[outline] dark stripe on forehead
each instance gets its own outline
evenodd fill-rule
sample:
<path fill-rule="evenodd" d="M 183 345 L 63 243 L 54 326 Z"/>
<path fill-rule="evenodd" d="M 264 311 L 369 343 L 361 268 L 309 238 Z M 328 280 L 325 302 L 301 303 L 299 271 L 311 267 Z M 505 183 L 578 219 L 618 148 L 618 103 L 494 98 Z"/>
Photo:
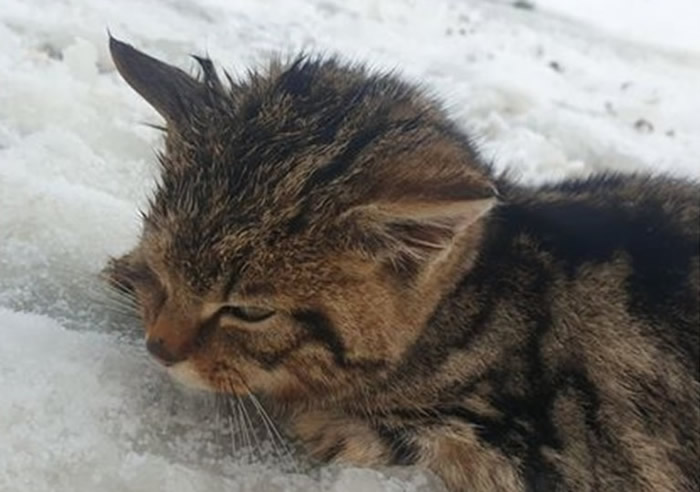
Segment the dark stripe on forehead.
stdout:
<path fill-rule="evenodd" d="M 380 141 L 390 132 L 394 131 L 403 132 L 411 132 L 416 130 L 420 125 L 422 119 L 420 115 L 410 119 L 388 122 L 382 114 L 375 121 L 366 124 L 366 128 L 360 130 L 353 135 L 340 153 L 335 156 L 328 164 L 315 170 L 307 180 L 300 194 L 303 201 L 298 213 L 290 219 L 286 227 L 289 234 L 295 234 L 301 231 L 307 225 L 308 213 L 311 207 L 311 203 L 308 197 L 314 188 L 332 182 L 347 172 L 361 153 Z M 403 149 L 403 146 L 397 145 L 397 152 Z M 413 143 L 418 144 L 418 140 Z"/>
<path fill-rule="evenodd" d="M 303 200 L 300 211 L 288 221 L 286 229 L 289 234 L 295 234 L 304 229 L 307 224 L 307 217 L 311 204 L 308 198 L 309 193 L 316 187 L 332 181 L 345 173 L 361 152 L 384 133 L 383 121 L 358 132 L 352 137 L 342 151 L 337 155 L 326 165 L 315 170 L 307 180 L 300 194 Z"/>
<path fill-rule="evenodd" d="M 327 165 L 317 169 L 313 172 L 306 183 L 302 192 L 303 197 L 314 187 L 321 184 L 328 183 L 346 172 L 350 165 L 364 149 L 370 145 L 375 139 L 383 134 L 386 128 L 383 118 L 370 126 L 354 134 L 340 153 L 335 157 Z"/>
<path fill-rule="evenodd" d="M 233 293 L 234 289 L 236 288 L 242 272 L 242 267 L 245 263 L 252 250 L 252 246 L 245 246 L 237 253 L 227 266 L 224 274 L 229 276 L 225 281 L 222 294 L 225 298 L 229 298 Z"/>

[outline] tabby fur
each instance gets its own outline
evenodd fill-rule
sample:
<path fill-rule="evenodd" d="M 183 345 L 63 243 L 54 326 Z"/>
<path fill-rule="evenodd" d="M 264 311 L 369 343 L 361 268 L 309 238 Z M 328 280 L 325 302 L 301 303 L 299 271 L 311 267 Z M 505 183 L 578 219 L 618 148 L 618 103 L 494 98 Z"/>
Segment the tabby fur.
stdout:
<path fill-rule="evenodd" d="M 330 59 L 301 56 L 289 62 L 273 61 L 266 70 L 222 82 L 210 60 L 198 57 L 202 75 L 196 78 L 112 38 L 109 44 L 118 72 L 167 120 L 165 150 L 160 156 L 161 178 L 143 218 L 143 232 L 135 249 L 107 266 L 112 285 L 139 301 L 149 349 L 177 379 L 218 392 L 258 395 L 314 457 L 325 462 L 347 462 L 369 466 L 416 465 L 433 470 L 452 491 L 695 491 L 700 487 L 700 329 L 699 310 L 700 188 L 696 182 L 669 177 L 611 174 L 528 188 L 493 173 L 468 137 L 425 92 L 396 78 Z M 248 312 L 267 313 L 251 321 Z"/>

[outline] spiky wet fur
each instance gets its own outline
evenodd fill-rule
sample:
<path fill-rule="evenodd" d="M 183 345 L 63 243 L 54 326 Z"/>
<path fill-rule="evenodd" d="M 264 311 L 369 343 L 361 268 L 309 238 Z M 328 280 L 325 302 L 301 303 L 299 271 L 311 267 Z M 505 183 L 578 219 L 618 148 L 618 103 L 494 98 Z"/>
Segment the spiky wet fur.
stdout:
<path fill-rule="evenodd" d="M 264 71 L 223 85 L 209 61 L 200 59 L 202 77 L 188 94 L 154 104 L 168 120 L 165 150 L 161 157 L 161 181 L 144 216 L 143 234 L 135 250 L 110 265 L 112 281 L 140 300 L 147 336 L 161 340 L 179 355 L 172 371 L 217 391 L 258 394 L 317 459 L 371 465 L 420 465 L 434 470 L 453 491 L 519 490 L 690 491 L 700 487 L 699 279 L 700 189 L 696 183 L 665 177 L 606 175 L 527 189 L 492 174 L 466 136 L 452 124 L 437 102 L 391 75 L 374 73 L 330 59 L 301 57 L 289 63 L 274 62 Z M 222 305 L 252 304 L 276 309 L 276 315 L 261 325 L 221 319 Z M 112 50 L 121 72 L 138 91 L 154 98 L 135 78 L 139 73 L 122 45 Z"/>

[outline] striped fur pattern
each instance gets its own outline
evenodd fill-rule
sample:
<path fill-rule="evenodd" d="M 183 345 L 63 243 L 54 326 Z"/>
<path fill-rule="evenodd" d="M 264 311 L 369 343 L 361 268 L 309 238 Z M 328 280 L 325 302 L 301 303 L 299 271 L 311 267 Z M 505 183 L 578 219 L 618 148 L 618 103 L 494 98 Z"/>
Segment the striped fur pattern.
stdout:
<path fill-rule="evenodd" d="M 161 180 L 144 215 L 142 235 L 136 248 L 107 267 L 113 284 L 140 301 L 149 350 L 178 378 L 213 391 L 259 395 L 317 460 L 371 465 L 419 465 L 435 471 L 452 491 L 691 491 L 700 488 L 700 419 L 699 302 L 700 188 L 696 183 L 665 177 L 607 175 L 533 188 L 522 187 L 494 174 L 434 100 L 391 75 L 375 73 L 331 59 L 300 57 L 288 63 L 273 62 L 266 71 L 222 83 L 209 59 L 199 59 L 202 75 L 197 79 L 112 38 L 111 51 L 119 72 L 167 121 L 165 150 L 160 157 Z"/>

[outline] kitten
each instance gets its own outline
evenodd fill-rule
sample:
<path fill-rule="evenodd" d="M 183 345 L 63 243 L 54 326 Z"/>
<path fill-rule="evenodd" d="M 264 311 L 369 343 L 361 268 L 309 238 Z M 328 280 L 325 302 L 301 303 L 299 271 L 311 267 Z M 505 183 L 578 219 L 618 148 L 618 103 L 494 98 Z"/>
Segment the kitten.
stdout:
<path fill-rule="evenodd" d="M 113 285 L 139 301 L 148 350 L 177 377 L 219 393 L 255 394 L 282 415 L 288 429 L 318 460 L 366 465 L 419 465 L 435 471 L 452 491 L 521 490 L 690 491 L 700 487 L 699 185 L 670 177 L 606 175 L 533 188 L 522 187 L 492 173 L 467 137 L 447 118 L 440 105 L 401 80 L 329 59 L 300 57 L 288 64 L 274 61 L 264 73 L 251 73 L 246 80 L 221 82 L 210 60 L 198 58 L 202 74 L 199 80 L 111 38 L 110 49 L 118 71 L 167 121 L 165 151 L 160 156 L 161 180 L 143 217 L 143 232 L 136 248 L 107 267 Z"/>

